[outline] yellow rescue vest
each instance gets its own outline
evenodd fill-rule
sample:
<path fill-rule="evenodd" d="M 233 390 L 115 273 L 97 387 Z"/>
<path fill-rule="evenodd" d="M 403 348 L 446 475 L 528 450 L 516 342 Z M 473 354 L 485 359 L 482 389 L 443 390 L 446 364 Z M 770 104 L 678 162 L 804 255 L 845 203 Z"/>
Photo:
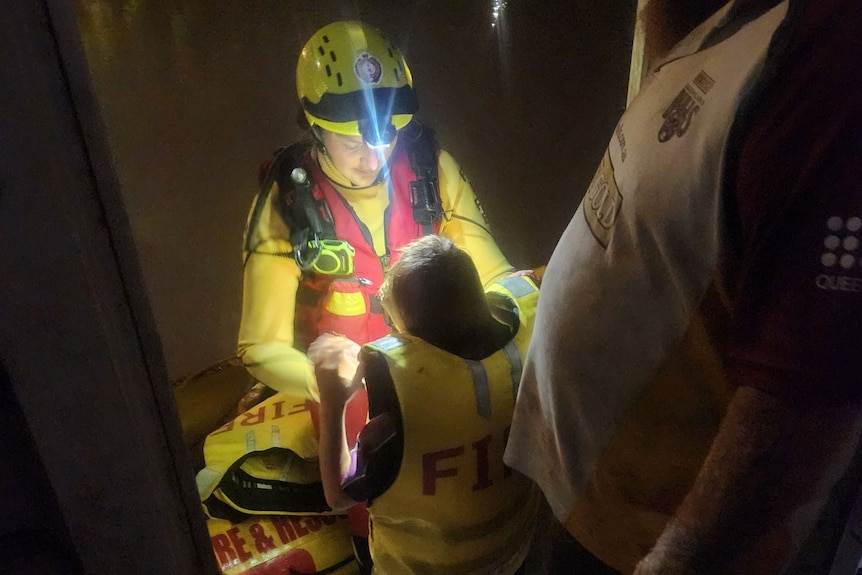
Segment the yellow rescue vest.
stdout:
<path fill-rule="evenodd" d="M 209 516 L 236 521 L 248 515 L 293 514 L 333 514 L 326 503 L 320 480 L 318 460 L 318 443 L 314 422 L 318 405 L 309 400 L 278 393 L 247 411 L 207 436 L 204 446 L 204 458 L 206 467 L 197 474 L 197 484 L 200 497 Z"/>
<path fill-rule="evenodd" d="M 526 356 L 539 289 L 527 278 L 509 278 L 492 286 L 489 291 L 508 296 L 514 302 L 520 325 L 514 338 L 503 348 L 482 361 L 467 360 L 444 351 L 412 336 L 392 335 L 365 346 L 384 354 L 401 409 L 404 446 L 401 467 L 392 485 L 371 503 L 371 548 L 375 573 L 472 574 L 499 573 L 503 575 L 514 573 L 524 559 L 533 532 L 539 495 L 532 481 L 505 466 L 502 460 L 520 377 L 522 357 Z"/>
<path fill-rule="evenodd" d="M 221 572 L 226 575 L 271 575 L 291 573 L 339 575 L 358 575 L 359 571 L 355 559 L 346 519 L 342 517 L 296 516 L 275 516 L 271 517 L 254 517 L 237 524 L 221 519 L 209 519 L 207 523 L 214 555 Z"/>

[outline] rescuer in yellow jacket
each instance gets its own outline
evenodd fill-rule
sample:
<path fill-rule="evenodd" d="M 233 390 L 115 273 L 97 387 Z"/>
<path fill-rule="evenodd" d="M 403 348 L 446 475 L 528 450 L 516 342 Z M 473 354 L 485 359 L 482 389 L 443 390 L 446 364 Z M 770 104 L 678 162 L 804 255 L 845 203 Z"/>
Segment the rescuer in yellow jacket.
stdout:
<path fill-rule="evenodd" d="M 415 239 L 432 233 L 448 237 L 472 257 L 486 286 L 513 269 L 496 245 L 476 196 L 455 160 L 437 146 L 429 130 L 413 119 L 418 107 L 411 72 L 400 50 L 377 30 L 362 23 L 344 21 L 325 25 L 309 39 L 299 56 L 296 71 L 297 92 L 310 140 L 277 151 L 261 175 L 261 189 L 251 207 L 244 236 L 243 304 L 237 354 L 256 381 L 291 397 L 319 398 L 313 371 L 303 351 L 320 333 L 337 332 L 361 345 L 390 333 L 376 295 L 390 266 L 396 262 L 400 248 Z M 359 397 L 347 414 L 349 431 L 364 424 L 365 402 Z M 367 537 L 367 520 L 359 508 L 353 509 L 351 527 L 356 538 Z M 365 543 L 355 540 L 360 558 Z"/>
<path fill-rule="evenodd" d="M 276 390 L 317 399 L 317 391 L 311 367 L 303 351 L 316 336 L 327 331 L 341 333 L 361 344 L 389 333 L 376 297 L 386 271 L 397 258 L 398 250 L 411 240 L 434 232 L 446 237 L 472 256 L 485 286 L 513 269 L 496 245 L 475 194 L 453 157 L 436 146 L 428 131 L 413 118 L 418 107 L 411 73 L 400 51 L 378 31 L 359 22 L 336 22 L 323 27 L 311 37 L 300 54 L 296 72 L 298 98 L 309 126 L 310 144 L 294 146 L 277 156 L 251 209 L 245 233 L 242 319 L 238 339 L 238 354 L 255 379 Z M 320 221 L 304 221 L 291 207 L 308 201 Z M 323 267 L 321 254 L 344 266 Z M 302 181 L 292 179 L 300 168 Z"/>
<path fill-rule="evenodd" d="M 469 256 L 444 237 L 429 236 L 409 244 L 381 289 L 381 303 L 399 332 L 371 343 L 362 349 L 341 336 L 324 334 L 309 347 L 309 357 L 315 364 L 321 399 L 320 466 L 326 500 L 334 510 L 347 509 L 358 501 L 368 501 L 371 519 L 371 551 L 375 573 L 517 574 L 530 546 L 540 496 L 532 481 L 504 466 L 502 459 L 520 377 L 521 359 L 527 351 L 539 289 L 528 276 L 509 276 L 491 287 L 487 296 Z M 344 432 L 344 407 L 364 383 L 368 392 L 369 418 L 351 458 Z"/>

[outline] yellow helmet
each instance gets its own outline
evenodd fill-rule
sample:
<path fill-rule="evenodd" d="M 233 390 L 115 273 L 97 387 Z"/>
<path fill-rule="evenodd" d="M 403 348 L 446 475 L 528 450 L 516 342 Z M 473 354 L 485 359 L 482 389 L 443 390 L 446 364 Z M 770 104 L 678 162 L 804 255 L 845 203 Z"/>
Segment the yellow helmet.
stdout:
<path fill-rule="evenodd" d="M 297 92 L 306 117 L 310 124 L 340 134 L 363 137 L 372 146 L 389 145 L 397 131 L 407 125 L 418 108 L 417 98 L 412 86 L 412 75 L 402 54 L 380 31 L 360 22 L 338 21 L 323 27 L 308 40 L 300 55 L 296 72 Z"/>

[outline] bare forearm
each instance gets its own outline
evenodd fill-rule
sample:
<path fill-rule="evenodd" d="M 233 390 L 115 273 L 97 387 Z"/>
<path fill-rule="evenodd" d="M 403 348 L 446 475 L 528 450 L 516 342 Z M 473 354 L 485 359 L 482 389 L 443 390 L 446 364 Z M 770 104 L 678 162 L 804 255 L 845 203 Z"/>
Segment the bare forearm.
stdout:
<path fill-rule="evenodd" d="M 362 386 L 363 374 L 358 362 L 359 345 L 346 338 L 330 334 L 323 334 L 309 346 L 308 356 L 315 366 L 315 373 L 320 394 L 320 432 L 319 459 L 321 478 L 327 503 L 334 511 L 342 511 L 357 503 L 349 497 L 341 487 L 341 483 L 350 466 L 350 455 L 345 435 L 345 407 L 352 397 Z"/>
<path fill-rule="evenodd" d="M 334 511 L 342 511 L 357 503 L 347 496 L 341 486 L 342 479 L 349 469 L 350 461 L 349 449 L 345 438 L 344 419 L 344 405 L 323 402 L 321 406 L 320 414 L 321 420 L 319 455 L 321 478 L 327 503 Z"/>
<path fill-rule="evenodd" d="M 741 388 L 735 394 L 721 428 L 693 487 L 652 551 L 638 567 L 637 574 L 752 573 L 779 573 L 795 553 L 801 538 L 807 534 L 826 500 L 829 490 L 848 464 L 859 438 L 859 406 L 846 406 L 815 408 L 784 402 L 751 388 Z"/>

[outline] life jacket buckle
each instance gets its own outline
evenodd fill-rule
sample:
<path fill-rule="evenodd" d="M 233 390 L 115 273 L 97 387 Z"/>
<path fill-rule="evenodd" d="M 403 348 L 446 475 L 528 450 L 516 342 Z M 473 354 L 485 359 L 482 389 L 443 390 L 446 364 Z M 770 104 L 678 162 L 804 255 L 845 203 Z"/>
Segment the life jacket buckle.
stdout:
<path fill-rule="evenodd" d="M 410 195 L 414 222 L 427 226 L 431 225 L 442 217 L 443 213 L 441 202 L 437 189 L 437 184 L 436 180 L 426 177 L 421 177 L 410 183 Z"/>
<path fill-rule="evenodd" d="M 338 276 L 351 276 L 354 272 L 355 249 L 347 241 L 335 239 L 321 239 L 318 234 L 305 229 L 302 234 L 302 240 L 294 247 L 295 259 L 301 270 L 306 273 L 313 272 L 325 275 Z M 311 233 L 311 239 L 307 238 Z"/>

